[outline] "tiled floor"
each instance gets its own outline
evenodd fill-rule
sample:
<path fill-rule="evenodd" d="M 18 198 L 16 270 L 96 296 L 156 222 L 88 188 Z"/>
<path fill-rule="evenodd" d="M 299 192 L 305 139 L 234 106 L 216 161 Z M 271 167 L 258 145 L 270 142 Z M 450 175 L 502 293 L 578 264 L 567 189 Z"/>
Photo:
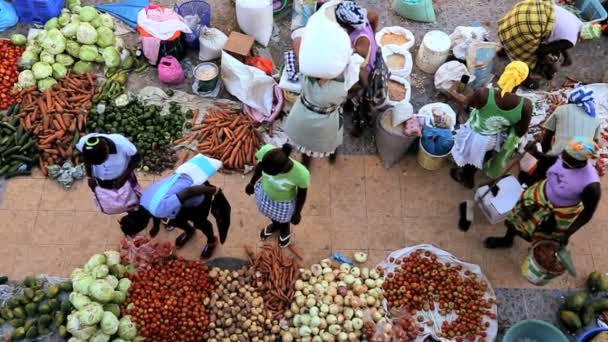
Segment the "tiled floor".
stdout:
<path fill-rule="evenodd" d="M 328 257 L 332 251 L 338 251 L 350 258 L 355 250 L 369 251 L 369 265 L 375 265 L 392 250 L 421 243 L 431 243 L 452 253 L 460 259 L 480 265 L 495 287 L 530 287 L 519 273 L 520 262 L 526 256 L 528 244 L 519 239 L 511 250 L 490 251 L 483 248 L 482 241 L 486 236 L 503 232 L 503 225 L 492 226 L 487 223 L 480 212 L 476 212 L 474 225 L 466 234 L 457 229 L 457 207 L 460 202 L 472 197 L 472 192 L 461 187 L 449 178 L 447 169 L 434 172 L 426 171 L 419 167 L 414 156 L 408 156 L 398 165 L 388 171 L 384 170 L 376 156 L 344 156 L 333 167 L 322 160 L 312 165 L 312 185 L 301 224 L 295 227 L 295 245 L 304 257 L 307 264 Z M 0 208 L 0 273 L 19 278 L 32 273 L 68 275 L 72 269 L 84 263 L 90 255 L 103 250 L 117 247 L 121 234 L 115 217 L 102 215 L 95 211 L 90 192 L 84 183 L 78 183 L 70 191 L 64 191 L 54 182 L 35 175 L 31 178 L 18 178 L 10 181 Z M 217 256 L 244 257 L 244 244 L 256 246 L 258 242 L 258 230 L 268 222 L 257 212 L 254 201 L 244 193 L 244 186 L 250 179 L 236 175 L 218 175 L 211 181 L 223 188 L 233 207 L 233 224 L 226 244 L 219 249 Z M 604 262 L 608 256 L 608 232 L 604 231 L 608 212 L 608 201 L 603 200 L 593 221 L 572 238 L 571 249 L 579 277 L 563 277 L 552 282 L 549 287 L 567 289 L 581 286 L 585 276 L 593 269 L 607 271 Z M 179 253 L 189 258 L 197 258 L 203 242 L 201 233 Z M 174 239 L 178 232 L 161 232 L 159 239 Z M 155 179 L 150 176 L 141 176 L 140 181 L 145 188 Z"/>

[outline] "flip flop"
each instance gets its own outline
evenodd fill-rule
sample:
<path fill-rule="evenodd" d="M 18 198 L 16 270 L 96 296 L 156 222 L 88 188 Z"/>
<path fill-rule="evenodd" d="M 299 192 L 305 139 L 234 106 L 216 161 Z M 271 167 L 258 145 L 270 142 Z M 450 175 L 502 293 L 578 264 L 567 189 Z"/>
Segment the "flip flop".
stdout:
<path fill-rule="evenodd" d="M 211 244 L 208 244 L 208 243 L 204 246 L 202 251 L 200 257 L 202 260 L 208 260 L 212 256 L 214 251 L 218 244 L 219 240 L 216 236 L 215 238 L 215 242 Z"/>

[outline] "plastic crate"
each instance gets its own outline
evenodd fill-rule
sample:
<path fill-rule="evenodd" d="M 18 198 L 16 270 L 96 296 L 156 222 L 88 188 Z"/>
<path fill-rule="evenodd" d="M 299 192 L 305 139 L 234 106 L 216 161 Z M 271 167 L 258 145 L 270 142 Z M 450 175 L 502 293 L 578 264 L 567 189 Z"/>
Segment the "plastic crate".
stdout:
<path fill-rule="evenodd" d="M 209 26 L 211 18 L 211 6 L 206 1 L 194 0 L 185 2 L 179 5 L 176 4 L 175 6 L 177 13 L 183 17 L 191 15 L 197 15 L 201 19 L 199 25 L 196 30 L 193 30 L 193 33 L 189 33 L 185 34 L 185 39 L 188 47 L 195 49 L 199 47 L 199 37 L 200 31 L 203 26 Z"/>
<path fill-rule="evenodd" d="M 575 3 L 576 7 L 580 10 L 583 21 L 588 22 L 602 22 L 608 18 L 608 14 L 605 8 L 601 4 L 600 0 L 576 0 Z"/>
<path fill-rule="evenodd" d="M 51 18 L 59 16 L 65 0 L 15 0 L 13 3 L 20 22 L 26 23 L 43 25 Z"/>

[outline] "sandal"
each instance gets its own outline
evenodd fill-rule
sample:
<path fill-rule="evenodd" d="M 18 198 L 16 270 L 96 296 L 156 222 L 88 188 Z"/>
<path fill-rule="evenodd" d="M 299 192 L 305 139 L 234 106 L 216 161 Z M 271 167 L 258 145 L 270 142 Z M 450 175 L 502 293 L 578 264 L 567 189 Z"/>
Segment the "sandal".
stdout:
<path fill-rule="evenodd" d="M 269 225 L 261 230 L 260 233 L 260 237 L 261 241 L 265 241 L 271 237 L 274 233 L 272 228 L 272 224 Z"/>
<path fill-rule="evenodd" d="M 175 241 L 175 245 L 177 249 L 181 249 L 191 238 L 195 235 L 194 232 L 189 234 L 189 233 L 184 232 L 177 237 Z"/>
<path fill-rule="evenodd" d="M 290 234 L 285 237 L 280 235 L 278 240 L 279 246 L 279 247 L 283 248 L 287 248 L 291 243 L 291 234 Z"/>
<path fill-rule="evenodd" d="M 208 243 L 204 246 L 200 256 L 201 259 L 205 260 L 211 258 L 215 249 L 217 246 L 219 241 L 217 237 L 214 237 L 214 242 L 212 243 Z"/>

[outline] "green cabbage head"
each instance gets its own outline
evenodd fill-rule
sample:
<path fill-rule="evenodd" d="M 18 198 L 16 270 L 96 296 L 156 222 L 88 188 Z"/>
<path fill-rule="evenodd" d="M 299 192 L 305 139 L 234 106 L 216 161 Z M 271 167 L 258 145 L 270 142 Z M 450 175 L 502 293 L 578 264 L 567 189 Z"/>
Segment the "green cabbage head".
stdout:
<path fill-rule="evenodd" d="M 51 29 L 46 36 L 45 39 L 41 41 L 42 48 L 48 52 L 53 54 L 53 55 L 61 53 L 65 50 L 66 42 L 65 38 L 61 32 L 57 29 Z"/>
<path fill-rule="evenodd" d="M 101 326 L 101 330 L 104 334 L 111 335 L 115 334 L 118 330 L 119 320 L 113 313 L 105 311 L 103 315 L 100 326 Z"/>
<path fill-rule="evenodd" d="M 70 56 L 66 54 L 58 54 L 55 58 L 56 62 L 61 64 L 65 66 L 69 66 L 73 64 L 74 63 L 74 59 Z"/>
<path fill-rule="evenodd" d="M 78 320 L 83 324 L 89 326 L 95 325 L 101 321 L 104 312 L 102 307 L 99 303 L 91 302 L 78 311 Z"/>
<path fill-rule="evenodd" d="M 92 70 L 92 64 L 91 62 L 79 61 L 75 63 L 73 69 L 74 73 L 78 75 L 84 74 Z"/>
<path fill-rule="evenodd" d="M 44 91 L 48 89 L 53 87 L 57 82 L 54 78 L 50 78 L 50 77 L 38 81 L 37 84 L 38 90 L 40 91 Z"/>
<path fill-rule="evenodd" d="M 79 16 L 81 22 L 89 22 L 93 20 L 98 17 L 98 13 L 96 9 L 93 7 L 89 6 L 85 6 L 80 9 Z"/>
<path fill-rule="evenodd" d="M 118 332 L 118 336 L 123 339 L 127 340 L 131 340 L 135 338 L 137 334 L 136 326 L 135 325 L 131 320 L 131 316 L 127 315 L 127 316 L 122 317 L 119 322 Z"/>
<path fill-rule="evenodd" d="M 104 280 L 100 279 L 94 282 L 89 288 L 90 294 L 94 299 L 102 303 L 106 303 L 112 300 L 114 291 L 113 287 Z"/>
<path fill-rule="evenodd" d="M 54 79 L 59 80 L 57 79 L 62 79 L 66 76 L 67 72 L 67 68 L 62 64 L 58 63 L 54 63 L 53 65 L 52 63 L 53 73 L 52 75 Z"/>
<path fill-rule="evenodd" d="M 77 41 L 82 44 L 95 44 L 98 38 L 96 29 L 90 24 L 85 22 L 79 24 L 76 35 Z"/>
<path fill-rule="evenodd" d="M 52 67 L 48 64 L 41 62 L 35 62 L 32 67 L 32 71 L 36 79 L 39 80 L 49 77 L 52 75 Z"/>
<path fill-rule="evenodd" d="M 17 87 L 21 89 L 29 87 L 36 84 L 36 80 L 31 70 L 23 70 L 25 71 L 21 71 L 18 77 Z"/>
<path fill-rule="evenodd" d="M 115 41 L 115 37 L 114 32 L 109 28 L 104 26 L 100 26 L 102 27 L 97 28 L 97 37 L 98 35 L 97 44 L 98 46 L 103 48 L 108 47 L 114 45 Z"/>
<path fill-rule="evenodd" d="M 102 53 L 103 58 L 106 66 L 110 68 L 116 67 L 120 66 L 121 62 L 120 54 L 119 53 L 117 49 L 111 46 L 105 48 Z"/>

